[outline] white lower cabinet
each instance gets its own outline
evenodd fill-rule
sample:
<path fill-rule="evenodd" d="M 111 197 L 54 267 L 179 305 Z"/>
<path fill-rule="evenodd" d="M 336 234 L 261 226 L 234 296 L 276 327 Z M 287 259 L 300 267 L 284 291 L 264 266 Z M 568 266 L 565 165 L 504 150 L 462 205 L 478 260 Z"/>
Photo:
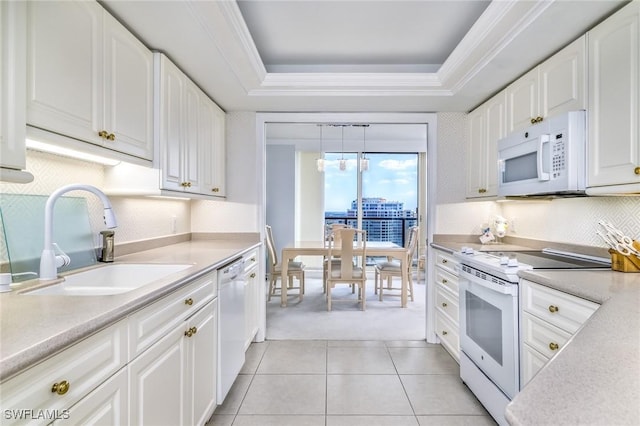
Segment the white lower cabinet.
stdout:
<path fill-rule="evenodd" d="M 104 399 L 111 399 L 112 390 L 107 386 L 100 386 L 118 371 L 126 376 L 127 347 L 126 338 L 126 320 L 122 320 L 74 345 L 12 378 L 0 384 L 3 411 L 1 423 L 5 425 L 18 424 L 48 424 L 57 419 L 62 420 L 70 416 L 71 410 L 76 411 L 75 404 L 80 403 L 80 412 L 89 412 L 105 407 Z"/>
<path fill-rule="evenodd" d="M 458 319 L 459 315 L 458 294 L 458 277 L 457 268 L 458 262 L 451 254 L 439 250 L 435 250 L 435 265 L 431 268 L 435 285 L 435 320 L 436 332 L 443 347 L 459 362 L 459 324 Z"/>
<path fill-rule="evenodd" d="M 597 309 L 599 304 L 523 279 L 522 279 L 519 286 L 520 296 L 520 318 L 521 388 L 534 377 L 541 368 L 562 348 Z"/>
<path fill-rule="evenodd" d="M 80 426 L 89 425 L 123 425 L 128 424 L 129 413 L 128 382 L 128 368 L 125 367 L 120 370 L 100 386 L 83 398 L 66 413 L 61 416 L 60 420 L 54 421 L 53 425 L 76 425 Z"/>

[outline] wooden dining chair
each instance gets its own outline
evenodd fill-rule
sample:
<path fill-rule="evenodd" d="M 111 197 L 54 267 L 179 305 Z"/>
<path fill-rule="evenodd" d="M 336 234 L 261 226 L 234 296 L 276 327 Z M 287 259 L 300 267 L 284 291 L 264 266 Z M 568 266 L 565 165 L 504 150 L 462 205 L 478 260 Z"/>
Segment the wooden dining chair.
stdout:
<path fill-rule="evenodd" d="M 336 229 L 333 233 L 340 233 L 339 238 L 330 238 L 328 249 L 328 258 L 331 260 L 327 262 L 326 288 L 327 294 L 327 310 L 332 311 L 332 291 L 337 284 L 346 284 L 352 286 L 352 295 L 358 288 L 356 301 L 360 304 L 361 310 L 365 310 L 366 292 L 366 231 L 350 228 Z M 342 298 L 335 301 L 346 301 L 353 302 L 353 298 Z"/>
<path fill-rule="evenodd" d="M 351 227 L 347 224 L 337 223 L 333 223 L 327 226 L 328 232 L 326 236 L 325 241 L 328 248 L 329 241 L 333 241 L 335 245 L 340 243 L 341 234 L 335 231 L 342 229 L 349 228 Z M 323 293 L 326 293 L 326 286 L 327 272 L 328 270 L 327 265 L 329 261 L 337 262 L 339 265 L 339 256 L 332 257 L 328 256 L 323 259 Z"/>
<path fill-rule="evenodd" d="M 400 282 L 400 287 L 393 287 L 393 278 L 396 277 L 402 278 L 401 261 L 396 259 L 380 262 L 376 262 L 374 279 L 375 293 L 379 295 L 379 300 L 383 301 L 383 291 L 387 292 L 399 289 L 400 293 L 395 295 L 402 295 L 402 282 Z M 405 245 L 407 249 L 407 260 L 406 264 L 408 281 L 407 294 L 411 301 L 414 301 L 414 293 L 412 275 L 412 262 L 418 242 L 418 227 L 414 226 L 409 229 L 409 236 Z M 384 284 L 386 279 L 386 287 Z"/>
<path fill-rule="evenodd" d="M 268 301 L 270 301 L 272 296 L 282 289 L 276 284 L 280 278 L 280 285 L 283 286 L 285 281 L 282 276 L 281 264 L 279 263 L 272 232 L 271 226 L 265 225 L 266 235 L 266 242 L 268 254 L 268 276 L 269 280 Z M 287 278 L 286 283 L 287 287 L 287 291 L 297 289 L 299 290 L 299 298 L 302 302 L 305 289 L 305 265 L 301 262 L 289 261 L 287 268 Z M 296 288 L 294 285 L 294 277 L 298 280 L 299 284 Z"/>

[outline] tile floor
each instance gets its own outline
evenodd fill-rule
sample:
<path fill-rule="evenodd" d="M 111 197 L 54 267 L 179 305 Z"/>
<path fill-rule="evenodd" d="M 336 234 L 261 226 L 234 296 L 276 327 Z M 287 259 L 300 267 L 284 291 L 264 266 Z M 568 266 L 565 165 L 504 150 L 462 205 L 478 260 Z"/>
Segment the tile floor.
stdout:
<path fill-rule="evenodd" d="M 494 421 L 473 395 L 460 380 L 458 363 L 439 345 L 429 344 L 423 341 L 380 341 L 284 340 L 252 344 L 247 353 L 245 365 L 224 403 L 218 407 L 207 425 L 224 426 L 356 426 L 495 425 Z"/>

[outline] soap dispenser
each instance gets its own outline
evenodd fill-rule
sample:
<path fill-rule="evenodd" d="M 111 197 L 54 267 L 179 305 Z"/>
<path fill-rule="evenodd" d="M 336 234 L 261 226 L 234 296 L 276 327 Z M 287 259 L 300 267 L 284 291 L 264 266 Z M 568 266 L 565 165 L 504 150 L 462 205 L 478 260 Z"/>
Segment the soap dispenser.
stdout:
<path fill-rule="evenodd" d="M 100 232 L 102 236 L 102 252 L 100 262 L 114 262 L 114 238 L 115 232 L 112 230 L 105 230 Z"/>

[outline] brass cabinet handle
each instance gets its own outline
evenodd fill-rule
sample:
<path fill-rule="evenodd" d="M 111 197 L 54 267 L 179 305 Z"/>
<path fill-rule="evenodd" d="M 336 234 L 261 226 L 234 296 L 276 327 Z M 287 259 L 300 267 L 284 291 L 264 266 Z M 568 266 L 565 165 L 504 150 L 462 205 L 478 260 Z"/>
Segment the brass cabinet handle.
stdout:
<path fill-rule="evenodd" d="M 478 193 L 486 193 L 487 191 L 487 190 L 483 188 L 479 188 L 481 189 L 478 189 Z"/>
<path fill-rule="evenodd" d="M 255 262 L 256 260 L 255 256 L 254 258 L 253 256 L 250 260 L 251 262 Z"/>
<path fill-rule="evenodd" d="M 65 380 L 64 380 L 59 383 L 54 383 L 51 389 L 51 392 L 56 393 L 59 395 L 62 395 L 66 394 L 70 387 L 70 383 Z"/>
<path fill-rule="evenodd" d="M 446 264 L 448 262 L 447 259 L 442 259 L 441 263 Z"/>
<path fill-rule="evenodd" d="M 543 121 L 543 117 L 537 116 L 539 117 L 531 118 L 531 124 L 535 124 Z"/>
<path fill-rule="evenodd" d="M 182 182 L 180 185 L 183 187 L 191 187 L 192 185 L 192 183 L 190 182 Z"/>
<path fill-rule="evenodd" d="M 192 305 L 193 303 L 193 299 L 191 298 L 187 298 L 189 299 L 186 299 L 184 303 L 187 305 Z"/>
<path fill-rule="evenodd" d="M 98 136 L 104 139 L 106 139 L 108 136 L 109 135 L 107 131 L 106 130 L 102 130 L 98 132 Z"/>
<path fill-rule="evenodd" d="M 443 305 L 441 306 L 446 308 L 448 306 L 446 302 L 444 302 L 441 304 Z"/>
<path fill-rule="evenodd" d="M 188 337 L 192 337 L 193 333 L 192 329 L 191 328 L 189 329 L 188 330 L 184 332 L 184 335 Z"/>
<path fill-rule="evenodd" d="M 448 280 L 446 279 L 442 279 L 442 281 L 440 281 L 444 284 L 447 284 L 448 282 Z"/>
<path fill-rule="evenodd" d="M 640 167 L 635 167 L 634 172 L 636 175 L 640 175 Z"/>
<path fill-rule="evenodd" d="M 195 334 L 197 333 L 197 328 L 195 326 L 191 328 L 191 329 L 194 335 Z"/>
<path fill-rule="evenodd" d="M 552 305 L 550 305 L 549 308 L 548 308 L 551 313 L 554 313 L 559 311 L 559 307 Z"/>
<path fill-rule="evenodd" d="M 115 139 L 115 134 L 111 133 L 106 136 L 106 139 L 110 141 L 114 141 Z"/>
<path fill-rule="evenodd" d="M 550 343 L 549 344 L 549 349 L 551 349 L 553 351 L 557 350 L 559 347 L 560 346 L 556 343 L 552 342 Z"/>
<path fill-rule="evenodd" d="M 211 191 L 215 193 L 219 192 L 221 190 L 217 187 L 213 187 Z"/>
<path fill-rule="evenodd" d="M 250 278 L 255 278 L 256 274 L 255 273 L 251 273 L 250 276 Z"/>
<path fill-rule="evenodd" d="M 448 334 L 446 330 L 445 332 L 443 329 L 442 334 L 443 336 Z"/>

